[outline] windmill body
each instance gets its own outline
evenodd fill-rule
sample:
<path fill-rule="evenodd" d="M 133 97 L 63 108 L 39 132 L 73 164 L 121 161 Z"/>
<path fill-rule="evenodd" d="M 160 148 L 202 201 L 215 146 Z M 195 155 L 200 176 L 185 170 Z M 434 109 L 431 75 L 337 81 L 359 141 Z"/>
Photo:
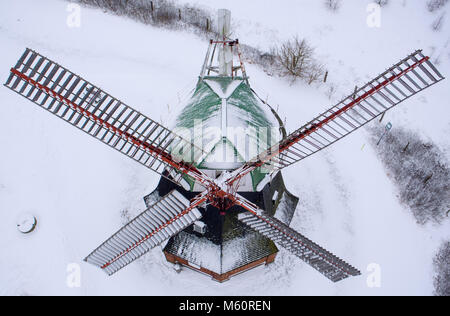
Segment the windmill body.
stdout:
<path fill-rule="evenodd" d="M 175 127 L 171 130 L 132 108 L 68 69 L 30 49 L 26 49 L 10 72 L 5 86 L 56 116 L 151 170 L 161 175 L 161 180 L 156 190 L 145 198 L 146 209 L 88 255 L 85 260 L 112 275 L 156 247 L 165 244 L 164 253 L 169 262 L 180 264 L 210 275 L 216 280 L 223 281 L 233 275 L 274 260 L 279 247 L 285 249 L 334 282 L 359 275 L 360 271 L 288 226 L 299 199 L 286 191 L 280 171 L 326 148 L 382 115 L 392 108 L 444 79 L 428 57 L 418 50 L 398 62 L 332 107 L 285 137 L 280 137 L 279 128 L 251 88 L 242 58 L 238 40 L 230 39 L 230 13 L 222 9 L 219 13 L 218 38 L 210 42 L 195 91 L 175 122 Z"/>
<path fill-rule="evenodd" d="M 201 143 L 206 153 L 195 165 L 213 179 L 221 178 L 224 173 L 230 172 L 242 166 L 249 155 L 249 151 L 261 152 L 267 148 L 266 139 L 269 135 L 278 141 L 278 129 L 268 113 L 264 109 L 264 105 L 255 97 L 248 84 L 242 77 L 210 76 L 200 79 L 191 100 L 178 117 L 176 130 L 185 130 L 199 138 L 193 141 Z M 274 243 L 266 237 L 256 232 L 238 220 L 238 214 L 247 211 L 238 205 L 224 211 L 212 205 L 200 209 L 203 215 L 201 222 L 206 224 L 206 232 L 202 234 L 196 233 L 193 226 L 171 238 L 163 251 L 170 262 L 180 262 L 194 269 L 201 267 L 203 272 L 210 274 L 215 279 L 221 281 L 228 279 L 232 275 L 260 264 L 273 261 L 278 250 Z M 281 173 L 270 176 L 259 169 L 250 173 L 241 180 L 238 192 L 274 217 L 279 205 L 283 206 L 277 210 L 288 226 L 294 213 L 298 199 L 286 190 Z M 148 205 L 157 198 L 164 196 L 171 190 L 177 189 L 175 185 L 162 177 L 156 191 L 146 199 Z M 205 190 L 202 186 L 190 181 L 188 190 L 179 191 L 189 199 Z M 272 178 L 268 181 L 263 181 L 266 176 Z M 199 126 L 194 126 L 197 119 Z M 194 134 L 194 129 L 200 130 Z"/>
<path fill-rule="evenodd" d="M 279 127 L 275 119 L 253 92 L 245 72 L 240 66 L 244 64 L 236 53 L 238 43 L 223 36 L 229 28 L 229 14 L 225 10 L 219 12 L 219 30 L 225 30 L 220 36 L 222 41 L 211 41 L 205 60 L 206 66 L 202 71 L 195 89 L 191 97 L 176 119 L 174 131 L 186 139 L 192 139 L 193 143 L 206 152 L 195 161 L 195 166 L 211 178 L 220 180 L 224 175 L 241 167 L 252 157 L 262 152 L 280 140 Z M 163 250 L 167 260 L 173 263 L 179 263 L 212 276 L 217 281 L 227 280 L 233 275 L 265 263 L 271 263 L 279 250 L 270 239 L 252 229 L 237 219 L 240 213 L 246 212 L 245 208 L 236 205 L 225 211 L 213 205 L 208 205 L 199 209 L 202 214 L 201 224 L 205 224 L 205 233 L 199 233 L 194 224 L 171 238 Z M 258 168 L 241 179 L 237 192 L 273 216 L 278 215 L 286 225 L 290 224 L 299 199 L 292 195 L 285 187 L 281 173 L 271 174 Z M 163 177 L 155 191 L 145 198 L 147 207 L 173 190 L 177 190 L 189 200 L 206 189 L 188 177 L 183 178 L 186 182 L 182 189 Z"/>

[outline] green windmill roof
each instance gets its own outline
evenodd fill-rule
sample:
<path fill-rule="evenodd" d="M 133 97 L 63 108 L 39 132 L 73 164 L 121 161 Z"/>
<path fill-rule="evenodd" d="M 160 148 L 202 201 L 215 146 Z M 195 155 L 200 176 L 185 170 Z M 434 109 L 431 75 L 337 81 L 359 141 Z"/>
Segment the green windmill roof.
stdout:
<path fill-rule="evenodd" d="M 274 121 L 270 119 L 271 115 L 266 113 L 264 105 L 259 101 L 246 81 L 241 77 L 223 77 L 217 76 L 200 79 L 194 92 L 187 104 L 181 111 L 176 120 L 175 128 L 179 134 L 203 149 L 207 153 L 194 162 L 199 169 L 227 170 L 238 168 L 242 164 L 267 148 L 268 144 L 268 138 L 277 139 L 278 135 L 277 129 L 273 129 Z M 260 174 L 254 181 L 258 182 L 265 176 Z"/>

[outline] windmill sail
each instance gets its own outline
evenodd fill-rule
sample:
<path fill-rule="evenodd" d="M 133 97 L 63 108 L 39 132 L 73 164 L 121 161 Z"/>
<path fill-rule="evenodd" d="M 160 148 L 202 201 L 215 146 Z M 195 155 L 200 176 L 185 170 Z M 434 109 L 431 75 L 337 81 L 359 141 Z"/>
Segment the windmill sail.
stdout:
<path fill-rule="evenodd" d="M 232 183 L 244 175 L 261 166 L 268 166 L 270 171 L 278 170 L 291 165 L 310 156 L 343 138 L 405 100 L 439 82 L 445 79 L 425 55 L 419 50 L 409 56 L 387 70 L 358 90 L 354 94 L 350 95 L 334 106 L 294 132 L 277 144 L 256 157 L 235 172 L 236 177 L 231 179 L 227 183 Z"/>
<path fill-rule="evenodd" d="M 361 274 L 360 271 L 321 247 L 283 223 L 277 219 L 270 216 L 248 204 L 247 203 L 246 208 L 253 208 L 253 210 L 248 212 L 239 214 L 238 219 L 245 224 L 287 250 L 310 265 L 326 277 L 334 282 L 342 280 L 350 276 L 356 276 Z"/>
<path fill-rule="evenodd" d="M 151 249 L 155 247 L 181 231 L 202 217 L 200 211 L 196 208 L 206 200 L 199 198 L 192 204 L 177 191 L 172 191 L 167 195 L 138 216 L 120 230 L 84 259 L 88 262 L 103 269 L 109 275 L 111 275 L 145 254 Z"/>
<path fill-rule="evenodd" d="M 30 49 L 27 49 L 12 70 L 5 86 L 76 127 L 145 166 L 177 183 L 181 182 L 183 173 L 197 172 L 193 166 L 183 161 L 195 161 L 197 155 L 201 155 L 202 151 L 193 145 L 156 122 L 111 96 L 102 90 L 63 67 Z"/>

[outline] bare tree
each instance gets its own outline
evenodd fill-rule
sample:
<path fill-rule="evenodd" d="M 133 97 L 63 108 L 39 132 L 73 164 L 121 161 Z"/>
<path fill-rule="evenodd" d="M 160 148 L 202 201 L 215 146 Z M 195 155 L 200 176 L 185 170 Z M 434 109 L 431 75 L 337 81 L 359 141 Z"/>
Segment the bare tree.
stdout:
<path fill-rule="evenodd" d="M 297 37 L 293 38 L 295 39 L 284 42 L 278 50 L 277 54 L 280 63 L 283 67 L 287 75 L 291 76 L 295 79 L 296 78 L 305 78 L 307 69 L 310 65 L 313 53 L 313 48 L 303 39 L 301 40 Z"/>
<path fill-rule="evenodd" d="M 324 73 L 323 68 L 314 58 L 314 48 L 304 39 L 300 40 L 297 36 L 283 43 L 278 47 L 273 50 L 280 68 L 281 75 L 284 76 L 289 77 L 293 82 L 299 79 L 303 80 L 309 84 L 319 81 L 323 74 Z"/>

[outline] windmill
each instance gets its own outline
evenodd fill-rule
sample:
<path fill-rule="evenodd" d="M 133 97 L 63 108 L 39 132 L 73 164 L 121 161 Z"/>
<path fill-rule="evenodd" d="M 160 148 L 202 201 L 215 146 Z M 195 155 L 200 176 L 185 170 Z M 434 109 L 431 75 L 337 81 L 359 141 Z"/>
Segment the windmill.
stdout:
<path fill-rule="evenodd" d="M 110 276 L 157 246 L 167 241 L 164 251 L 167 259 L 213 276 L 216 280 L 223 281 L 236 274 L 262 263 L 273 261 L 277 251 L 276 245 L 286 249 L 334 282 L 358 275 L 360 271 L 289 227 L 289 221 L 274 217 L 277 201 L 272 201 L 273 187 L 282 187 L 281 170 L 310 156 L 338 141 L 410 97 L 445 79 L 420 49 L 391 67 L 328 110 L 277 142 L 262 142 L 258 135 L 244 135 L 247 143 L 257 143 L 256 156 L 247 160 L 234 141 L 227 137 L 232 121 L 263 127 L 270 124 L 263 114 L 249 84 L 238 41 L 229 38 L 230 13 L 223 9 L 219 14 L 219 38 L 211 40 L 193 97 L 177 120 L 181 132 L 172 131 L 125 104 L 69 70 L 34 51 L 27 48 L 16 64 L 11 70 L 5 86 L 93 137 L 161 175 L 158 193 L 146 197 L 147 208 L 86 257 L 85 261 L 97 266 Z M 209 142 L 209 137 L 192 138 L 193 120 L 197 118 L 215 125 L 222 131 L 218 142 Z M 221 250 L 215 254 L 220 258 L 220 270 L 208 269 L 189 256 L 210 246 Z M 224 255 L 232 257 L 233 248 L 226 248 L 230 244 L 253 247 L 251 251 L 237 252 L 238 261 L 233 261 L 232 270 L 223 271 Z M 298 200 L 287 192 L 291 202 L 290 209 L 294 210 Z M 213 235 L 218 226 L 221 233 Z M 267 138 L 273 138 L 269 131 Z"/>

